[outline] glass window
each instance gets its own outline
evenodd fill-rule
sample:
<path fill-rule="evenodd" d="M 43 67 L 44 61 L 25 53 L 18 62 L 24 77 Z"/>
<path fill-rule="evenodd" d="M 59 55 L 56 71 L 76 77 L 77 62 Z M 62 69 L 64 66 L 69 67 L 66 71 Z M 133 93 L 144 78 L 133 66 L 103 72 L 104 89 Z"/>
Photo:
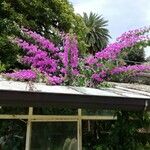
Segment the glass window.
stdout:
<path fill-rule="evenodd" d="M 70 150 L 77 150 L 77 122 L 57 122 L 35 123 L 36 122 L 32 123 L 32 131 L 31 146 L 31 150 Z"/>
<path fill-rule="evenodd" d="M 25 121 L 15 120 L 0 120 L 0 150 L 24 150 L 25 148 L 26 132 L 26 125 Z"/>
<path fill-rule="evenodd" d="M 0 114 L 11 114 L 9 115 L 15 114 L 19 114 L 20 115 L 24 114 L 28 114 L 28 108 L 26 107 L 0 107 Z"/>
<path fill-rule="evenodd" d="M 83 150 L 98 150 L 107 149 L 107 144 L 109 141 L 108 142 L 111 127 L 114 122 L 114 120 L 112 121 L 95 121 L 85 120 L 87 121 L 82 121 L 82 142 Z"/>
<path fill-rule="evenodd" d="M 108 116 L 113 116 L 114 115 L 114 111 L 113 110 L 109 110 L 95 109 L 82 109 L 82 115 L 90 115 L 88 116 L 92 115 L 99 116 L 99 115 Z"/>
<path fill-rule="evenodd" d="M 56 107 L 58 108 L 54 107 L 34 107 L 34 111 L 33 112 L 34 114 L 47 115 L 77 115 L 77 111 L 78 113 L 77 109 L 72 109 L 64 108 L 60 108 Z"/>

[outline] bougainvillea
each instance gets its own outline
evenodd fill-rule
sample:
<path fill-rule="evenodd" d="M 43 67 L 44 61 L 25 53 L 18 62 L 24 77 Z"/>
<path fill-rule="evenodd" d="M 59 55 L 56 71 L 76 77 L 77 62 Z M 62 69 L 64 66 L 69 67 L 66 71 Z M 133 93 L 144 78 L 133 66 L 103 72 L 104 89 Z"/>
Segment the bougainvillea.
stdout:
<path fill-rule="evenodd" d="M 76 69 L 78 66 L 78 52 L 77 41 L 76 36 L 73 36 L 69 34 L 67 34 L 65 35 L 63 41 L 64 39 L 64 51 L 61 55 L 63 62 L 64 65 L 66 70 L 70 69 L 68 68 L 69 66 L 72 70 L 71 71 L 74 72 L 73 70 L 77 70 Z"/>
<path fill-rule="evenodd" d="M 42 36 L 41 35 L 27 29 L 24 28 L 20 31 L 22 31 L 23 35 L 29 37 L 27 38 L 32 38 L 33 41 L 34 39 L 34 43 L 29 42 L 28 40 L 29 39 L 25 40 L 18 38 L 13 39 L 12 42 L 16 44 L 21 48 L 24 50 L 25 54 L 20 60 L 20 62 L 26 65 L 27 65 L 34 70 L 42 74 L 44 78 L 43 81 L 45 81 L 48 83 L 53 85 L 62 83 L 66 78 L 67 74 L 68 67 L 71 63 L 72 73 L 73 74 L 77 75 L 78 58 L 78 54 L 77 41 L 75 36 L 74 35 L 66 34 L 66 35 L 62 37 L 63 43 L 62 45 L 58 47 L 47 39 Z M 22 78 L 22 71 L 21 71 L 10 74 L 6 74 L 6 76 L 10 78 L 11 77 L 14 79 L 18 80 Z M 25 80 L 30 80 L 30 78 L 25 78 Z M 67 55 L 70 50 L 70 56 Z M 25 70 L 23 75 L 24 76 L 25 76 Z"/>
<path fill-rule="evenodd" d="M 134 65 L 130 66 L 125 66 L 117 67 L 110 71 L 112 72 L 109 72 L 113 75 L 119 74 L 125 72 L 129 72 L 133 73 L 136 72 L 136 73 L 144 71 L 149 71 L 150 70 L 150 66 L 148 65 Z"/>
<path fill-rule="evenodd" d="M 113 43 L 108 45 L 105 49 L 99 52 L 95 55 L 97 59 L 106 59 L 106 60 L 110 59 L 115 60 L 117 57 L 119 53 L 120 55 L 121 50 L 123 50 L 125 48 L 134 46 L 134 45 L 143 41 L 145 41 L 149 40 L 149 36 L 145 35 L 142 35 L 147 31 L 149 31 L 149 28 L 143 28 L 145 29 L 135 30 L 124 33 L 118 38 L 117 38 L 116 42 Z"/>
<path fill-rule="evenodd" d="M 150 28 L 145 28 L 147 27 L 139 29 L 133 30 L 131 30 L 122 34 L 122 35 L 115 40 L 117 41 L 113 43 L 108 45 L 107 47 L 99 52 L 96 53 L 95 56 L 90 55 L 89 57 L 85 59 L 85 64 L 89 66 L 91 77 L 94 80 L 99 83 L 105 80 L 109 80 L 110 79 L 112 75 L 117 75 L 120 73 L 127 72 L 133 75 L 136 75 L 135 71 L 136 72 L 140 72 L 150 70 L 150 67 L 148 66 L 141 65 L 127 66 L 118 66 L 116 69 L 116 60 L 118 56 L 125 48 L 134 46 L 135 45 L 141 42 L 146 42 L 150 40 L 150 38 L 148 34 L 145 33 L 148 33 L 150 30 Z M 94 67 L 94 71 L 93 69 Z"/>
<path fill-rule="evenodd" d="M 35 72 L 29 69 L 27 70 L 23 70 L 17 71 L 13 73 L 6 73 L 6 76 L 9 78 L 11 78 L 15 80 L 27 81 L 30 80 L 35 80 L 37 75 L 36 74 Z"/>
<path fill-rule="evenodd" d="M 35 40 L 42 48 L 47 49 L 52 52 L 56 52 L 59 51 L 59 48 L 54 45 L 54 43 L 49 41 L 49 40 L 37 33 L 32 31 L 25 28 L 22 28 L 22 32 L 24 33 Z"/>
<path fill-rule="evenodd" d="M 139 65 L 127 66 L 120 66 L 116 67 L 115 61 L 118 56 L 125 48 L 134 46 L 138 43 L 142 42 L 146 42 L 150 40 L 148 33 L 150 28 L 143 28 L 129 31 L 124 33 L 119 37 L 118 37 L 114 43 L 110 44 L 104 49 L 99 52 L 97 52 L 94 56 L 92 55 L 83 58 L 79 58 L 78 49 L 78 45 L 76 36 L 72 34 L 61 34 L 62 39 L 62 43 L 57 46 L 49 40 L 37 33 L 24 28 L 22 28 L 22 32 L 24 36 L 27 36 L 26 40 L 18 38 L 13 39 L 12 42 L 16 44 L 25 51 L 25 55 L 19 60 L 24 64 L 28 65 L 30 69 L 28 70 L 24 70 L 12 73 L 6 74 L 7 77 L 17 80 L 37 80 L 39 72 L 41 75 L 42 73 L 43 81 L 52 85 L 56 85 L 65 84 L 65 82 L 70 85 L 74 82 L 83 82 L 79 85 L 94 86 L 98 83 L 111 79 L 112 76 L 116 76 L 123 73 L 127 73 L 133 76 L 143 71 L 150 71 L 150 66 Z M 69 79 L 73 82 L 68 82 Z M 30 40 L 32 39 L 32 42 L 27 41 Z M 73 85 L 78 85 L 76 83 Z"/>

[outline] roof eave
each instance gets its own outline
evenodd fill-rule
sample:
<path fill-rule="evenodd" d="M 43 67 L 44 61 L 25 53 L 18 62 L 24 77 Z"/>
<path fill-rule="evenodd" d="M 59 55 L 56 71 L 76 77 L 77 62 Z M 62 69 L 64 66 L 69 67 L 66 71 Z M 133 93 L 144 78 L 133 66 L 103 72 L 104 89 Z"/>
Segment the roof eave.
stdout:
<path fill-rule="evenodd" d="M 38 107 L 53 106 L 57 107 L 74 108 L 86 108 L 105 109 L 115 109 L 139 111 L 146 110 L 150 110 L 150 98 L 141 98 L 112 96 L 104 96 L 75 94 L 50 93 L 42 92 L 21 91 L 6 90 L 0 90 L 0 106 L 13 106 L 32 107 Z"/>

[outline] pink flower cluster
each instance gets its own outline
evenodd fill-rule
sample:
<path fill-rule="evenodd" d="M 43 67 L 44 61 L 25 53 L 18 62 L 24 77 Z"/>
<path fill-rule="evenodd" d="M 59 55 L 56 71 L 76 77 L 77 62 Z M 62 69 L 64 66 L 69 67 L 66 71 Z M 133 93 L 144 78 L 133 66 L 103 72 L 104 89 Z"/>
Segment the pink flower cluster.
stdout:
<path fill-rule="evenodd" d="M 150 27 L 146 27 L 142 28 L 133 30 L 129 30 L 129 31 L 124 33 L 119 37 L 115 40 L 122 42 L 120 41 L 123 41 L 128 38 L 132 37 L 136 35 L 143 35 L 145 33 L 150 31 Z"/>
<path fill-rule="evenodd" d="M 117 67 L 110 71 L 110 74 L 113 75 L 114 75 L 126 72 L 132 72 L 132 73 L 136 72 L 137 74 L 137 72 L 150 71 L 150 66 L 148 65 L 134 65 L 130 66 L 125 66 Z"/>
<path fill-rule="evenodd" d="M 63 39 L 64 43 L 64 47 L 63 49 L 63 44 L 61 48 L 57 47 L 51 42 L 47 39 L 40 35 L 35 32 L 29 31 L 28 29 L 22 28 L 22 32 L 30 38 L 34 39 L 35 44 L 33 44 L 24 40 L 17 38 L 13 40 L 12 41 L 12 42 L 17 44 L 18 46 L 24 50 L 26 54 L 22 57 L 21 62 L 24 64 L 28 65 L 44 75 L 47 80 L 49 84 L 56 85 L 54 84 L 59 84 L 63 82 L 64 78 L 68 72 L 67 71 L 69 64 L 71 64 L 73 74 L 77 74 L 78 58 L 78 54 L 77 41 L 75 36 L 71 36 L 68 34 L 65 35 Z M 68 54 L 70 50 L 70 57 Z M 20 72 L 18 72 L 18 76 L 20 75 Z M 12 74 L 14 77 L 15 79 L 14 73 Z M 19 78 L 20 77 L 16 77 L 18 80 Z M 10 76 L 11 78 L 11 73 Z"/>
<path fill-rule="evenodd" d="M 12 73 L 6 73 L 5 76 L 9 78 L 11 78 L 15 80 L 27 81 L 31 80 L 35 80 L 37 76 L 35 72 L 29 69 L 27 70 L 22 70 Z"/>
<path fill-rule="evenodd" d="M 99 73 L 95 73 L 92 75 L 92 79 L 99 82 L 105 81 L 104 80 L 107 76 L 107 72 L 106 71 L 102 71 Z"/>
<path fill-rule="evenodd" d="M 32 38 L 37 42 L 38 42 L 38 43 L 42 48 L 47 49 L 52 52 L 54 52 L 59 51 L 58 47 L 55 46 L 54 43 L 50 42 L 49 40 L 37 33 L 27 29 L 26 28 L 22 28 L 22 32 Z"/>
<path fill-rule="evenodd" d="M 106 48 L 99 52 L 95 55 L 97 59 L 106 59 L 106 60 L 108 59 L 115 60 L 118 55 L 124 48 L 131 47 L 136 44 L 140 42 L 150 40 L 149 36 L 147 35 L 143 35 L 144 33 L 149 31 L 150 29 L 150 28 L 144 28 L 140 29 L 132 30 L 131 31 L 123 33 L 118 39 L 117 37 L 117 41 L 113 43 L 108 45 Z"/>
<path fill-rule="evenodd" d="M 85 58 L 85 64 L 90 65 L 96 64 L 98 61 L 93 55 L 88 56 L 90 57 Z"/>
<path fill-rule="evenodd" d="M 34 45 L 22 40 L 17 38 L 14 42 L 18 44 L 18 46 L 22 48 L 24 51 L 25 49 L 26 55 L 21 59 L 22 63 L 30 65 L 35 68 L 42 72 L 45 72 L 49 74 L 51 73 L 55 73 L 57 70 L 57 64 L 58 66 L 57 62 L 54 57 L 52 58 L 50 57 L 48 52 L 46 51 L 41 50 L 37 45 Z"/>
<path fill-rule="evenodd" d="M 68 67 L 72 68 L 72 73 L 76 73 L 75 74 L 77 73 L 78 61 L 78 53 L 77 40 L 76 36 L 73 36 L 69 34 L 66 34 L 64 37 L 64 52 L 61 56 L 66 70 L 68 69 Z"/>
<path fill-rule="evenodd" d="M 108 75 L 116 74 L 116 75 L 123 72 L 140 72 L 150 70 L 150 66 L 139 65 L 131 66 L 126 67 L 126 66 L 119 67 L 114 69 L 112 68 L 113 64 L 117 57 L 121 52 L 124 48 L 132 47 L 138 43 L 145 41 L 150 41 L 148 34 L 146 35 L 144 34 L 150 31 L 150 27 L 148 28 L 144 28 L 133 30 L 131 30 L 122 34 L 119 38 L 117 38 L 116 42 L 113 43 L 108 45 L 106 48 L 101 51 L 96 53 L 95 56 L 91 55 L 87 58 L 85 58 L 85 64 L 91 66 L 89 67 L 93 67 L 95 71 L 93 73 L 91 76 L 91 78 L 99 82 L 102 82 L 105 78 L 106 80 L 111 77 Z M 106 73 L 101 73 L 104 72 Z"/>
<path fill-rule="evenodd" d="M 62 83 L 62 82 L 61 78 L 60 78 L 56 76 L 52 76 L 54 77 L 47 76 L 47 80 L 49 80 L 46 82 L 53 85 L 58 84 L 58 85 Z"/>

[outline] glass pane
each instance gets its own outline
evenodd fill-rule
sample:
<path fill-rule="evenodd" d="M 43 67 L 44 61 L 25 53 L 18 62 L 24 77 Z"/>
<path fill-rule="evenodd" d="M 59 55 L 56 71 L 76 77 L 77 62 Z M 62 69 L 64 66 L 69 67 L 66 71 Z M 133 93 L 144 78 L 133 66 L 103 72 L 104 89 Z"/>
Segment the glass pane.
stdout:
<path fill-rule="evenodd" d="M 85 120 L 87 121 L 82 121 L 82 140 L 83 150 L 105 150 L 101 148 L 104 147 L 109 142 L 108 139 L 110 131 L 112 124 L 116 121 L 112 120 L 114 121 L 93 121 Z"/>
<path fill-rule="evenodd" d="M 75 122 L 47 122 L 45 123 L 32 123 L 32 131 L 31 146 L 31 150 L 70 150 L 77 150 L 77 123 Z"/>
<path fill-rule="evenodd" d="M 100 116 L 98 115 L 110 116 L 114 115 L 114 110 L 109 110 L 95 109 L 82 109 L 82 115 L 91 115 Z"/>
<path fill-rule="evenodd" d="M 21 114 L 19 115 L 24 114 L 28 114 L 28 108 L 22 107 L 0 107 L 0 114 Z"/>
<path fill-rule="evenodd" d="M 114 121 L 116 120 L 106 121 L 89 121 L 87 120 L 82 122 L 82 135 L 83 141 L 82 139 L 83 150 L 122 150 L 123 148 L 122 146 L 117 148 L 116 149 L 116 144 L 119 144 L 120 142 L 126 141 L 127 138 L 129 138 L 134 146 L 136 146 L 136 148 L 131 148 L 129 149 L 140 150 L 150 150 L 150 134 L 148 131 L 141 130 L 141 132 L 138 132 L 134 133 L 134 136 L 128 137 L 132 134 L 128 133 L 131 132 L 130 125 L 133 127 L 133 123 L 135 128 L 135 129 L 131 130 L 134 132 L 133 130 L 134 130 L 139 126 L 136 124 L 139 124 L 138 120 L 131 120 L 129 120 L 133 122 L 134 121 L 134 123 L 128 122 L 125 123 L 125 127 L 121 128 L 122 121 L 121 123 Z M 128 150 L 127 146 L 124 150 Z M 125 132 L 123 129 L 127 128 L 126 129 Z M 128 128 L 128 130 L 127 127 L 127 125 L 129 125 Z M 122 137 L 125 136 L 126 138 Z"/>
<path fill-rule="evenodd" d="M 26 131 L 26 123 L 24 121 L 16 120 L 0 120 L 0 150 L 23 150 L 25 149 Z"/>
<path fill-rule="evenodd" d="M 77 111 L 78 113 L 77 109 L 71 109 L 54 107 L 42 107 L 44 108 L 40 107 L 34 107 L 34 114 L 47 115 L 77 115 Z"/>

